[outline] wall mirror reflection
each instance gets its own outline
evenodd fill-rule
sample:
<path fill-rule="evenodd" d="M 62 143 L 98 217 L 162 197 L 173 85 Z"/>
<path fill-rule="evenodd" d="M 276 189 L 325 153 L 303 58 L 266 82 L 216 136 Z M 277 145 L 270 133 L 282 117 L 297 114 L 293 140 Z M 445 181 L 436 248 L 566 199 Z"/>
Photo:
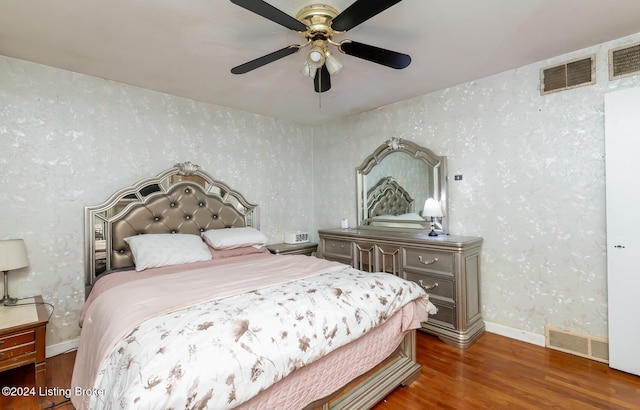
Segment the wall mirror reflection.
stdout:
<path fill-rule="evenodd" d="M 442 216 L 434 216 L 434 228 L 437 233 L 447 233 L 446 172 L 446 157 L 437 155 L 429 149 L 406 140 L 394 137 L 382 144 L 356 168 L 358 220 L 358 225 L 373 228 L 431 229 L 431 215 L 423 215 L 427 199 L 432 198 L 439 204 Z"/>

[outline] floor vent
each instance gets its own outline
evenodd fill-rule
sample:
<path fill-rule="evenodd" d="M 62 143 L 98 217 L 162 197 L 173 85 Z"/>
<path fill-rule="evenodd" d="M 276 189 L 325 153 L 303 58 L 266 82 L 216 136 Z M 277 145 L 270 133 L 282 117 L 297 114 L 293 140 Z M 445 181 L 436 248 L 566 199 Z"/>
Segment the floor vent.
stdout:
<path fill-rule="evenodd" d="M 609 362 L 608 351 L 608 340 L 604 338 L 595 337 L 588 335 L 574 333 L 547 326 L 545 328 L 545 343 L 546 347 L 568 353 L 605 363 Z"/>
<path fill-rule="evenodd" d="M 595 84 L 595 54 L 587 58 L 583 58 L 569 61 L 565 63 L 541 69 L 540 78 L 541 78 L 540 91 L 542 95 L 592 84 Z"/>
<path fill-rule="evenodd" d="M 609 51 L 609 78 L 612 80 L 640 74 L 640 43 L 639 43 L 629 46 L 629 45 L 614 49 Z"/>

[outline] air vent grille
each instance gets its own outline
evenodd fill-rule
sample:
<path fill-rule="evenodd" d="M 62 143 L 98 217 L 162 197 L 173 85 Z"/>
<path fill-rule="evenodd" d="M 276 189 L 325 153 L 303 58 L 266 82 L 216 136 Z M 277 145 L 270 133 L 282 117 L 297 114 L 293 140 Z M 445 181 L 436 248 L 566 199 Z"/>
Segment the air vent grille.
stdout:
<path fill-rule="evenodd" d="M 567 62 L 560 65 L 544 68 L 541 71 L 541 95 L 592 84 L 595 84 L 595 55 L 586 58 L 578 59 Z"/>
<path fill-rule="evenodd" d="M 621 47 L 616 49 L 610 50 L 609 55 L 609 78 L 612 80 L 624 77 L 640 74 L 640 43 L 634 45 Z"/>
<path fill-rule="evenodd" d="M 600 338 L 587 335 L 572 333 L 564 330 L 546 326 L 545 329 L 545 343 L 546 347 L 601 362 L 608 363 L 608 342 L 605 338 Z"/>

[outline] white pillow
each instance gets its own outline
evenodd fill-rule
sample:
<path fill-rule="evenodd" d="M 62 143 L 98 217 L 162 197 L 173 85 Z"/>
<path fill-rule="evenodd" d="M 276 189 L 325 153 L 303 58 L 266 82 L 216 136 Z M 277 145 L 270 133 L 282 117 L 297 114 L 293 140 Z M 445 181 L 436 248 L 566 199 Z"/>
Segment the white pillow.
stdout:
<path fill-rule="evenodd" d="M 145 269 L 150 268 L 189 263 L 207 260 L 211 260 L 212 256 L 207 246 L 198 235 L 186 234 L 144 234 L 125 238 L 132 252 L 136 271 L 141 271 Z"/>
<path fill-rule="evenodd" d="M 215 249 L 231 249 L 250 246 L 258 248 L 264 246 L 268 239 L 263 233 L 252 227 L 242 227 L 238 228 L 216 229 L 208 230 L 202 233 L 202 236 L 208 245 Z"/>

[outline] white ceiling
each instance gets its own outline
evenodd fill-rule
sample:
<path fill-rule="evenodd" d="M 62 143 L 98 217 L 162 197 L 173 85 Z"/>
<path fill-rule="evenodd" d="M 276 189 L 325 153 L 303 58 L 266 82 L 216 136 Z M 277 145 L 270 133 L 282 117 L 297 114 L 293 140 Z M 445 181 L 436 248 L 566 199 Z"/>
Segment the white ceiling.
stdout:
<path fill-rule="evenodd" d="M 224 0 L 5 0 L 0 2 L 0 54 L 175 95 L 235 108 L 299 123 L 314 124 L 369 110 L 621 37 L 640 32 L 640 0 L 405 0 L 333 40 L 348 39 L 412 55 L 412 64 L 404 70 L 395 70 L 337 52 L 346 69 L 332 79 L 332 90 L 322 94 L 321 102 L 313 89 L 312 80 L 299 73 L 306 53 L 297 53 L 243 75 L 230 74 L 232 67 L 292 44 L 301 44 L 301 37 L 286 28 Z M 293 16 L 304 6 L 316 3 L 308 0 L 267 0 L 270 4 Z M 327 0 L 322 2 L 342 11 L 354 0 Z"/>

